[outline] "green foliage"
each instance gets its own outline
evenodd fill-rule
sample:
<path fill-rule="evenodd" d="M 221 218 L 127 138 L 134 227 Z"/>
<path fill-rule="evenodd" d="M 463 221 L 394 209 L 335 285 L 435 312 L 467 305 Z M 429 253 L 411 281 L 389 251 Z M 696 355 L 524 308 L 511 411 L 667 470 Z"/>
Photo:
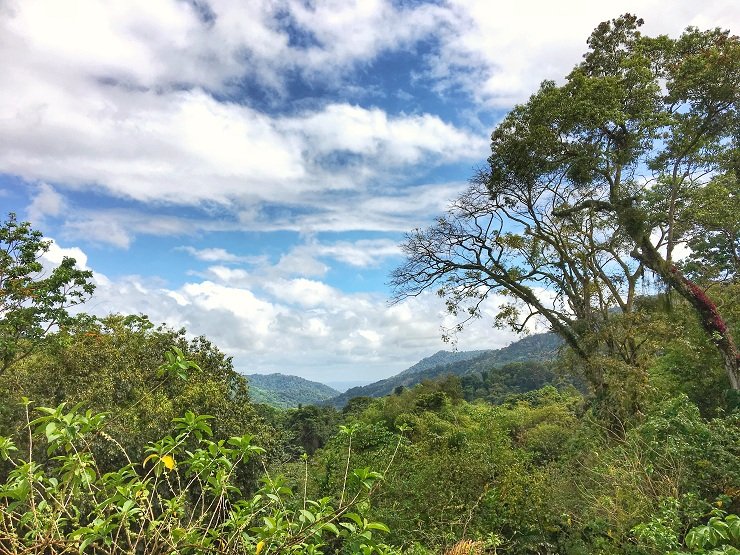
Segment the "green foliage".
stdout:
<path fill-rule="evenodd" d="M 246 376 L 249 381 L 251 398 L 257 403 L 264 403 L 281 408 L 294 408 L 302 405 L 317 404 L 338 395 L 338 391 L 324 384 L 304 379 L 299 377 L 280 374 L 253 374 Z"/>
<path fill-rule="evenodd" d="M 740 483 L 737 416 L 705 420 L 696 406 L 684 396 L 666 398 L 645 406 L 646 414 L 621 431 L 612 430 L 575 390 L 558 391 L 554 386 L 508 397 L 502 405 L 492 406 L 480 400 L 473 405 L 445 393 L 454 390 L 454 385 L 442 381 L 425 383 L 374 401 L 367 400 L 348 414 L 349 424 L 307 463 L 309 490 L 315 495 L 340 499 L 344 473 L 349 465 L 345 454 L 349 440 L 352 446 L 351 466 L 367 466 L 378 460 L 395 462 L 388 468 L 383 486 L 374 494 L 367 515 L 390 525 L 392 542 L 407 546 L 409 552 L 440 552 L 464 538 L 484 542 L 491 536 L 497 538 L 496 552 L 511 554 L 548 553 L 657 555 L 681 549 L 686 531 L 704 521 L 711 506 L 707 499 L 736 494 Z M 400 429 L 404 438 L 399 442 L 390 430 Z"/>
<path fill-rule="evenodd" d="M 736 514 L 731 514 L 716 508 L 712 511 L 707 523 L 703 525 L 696 526 L 687 533 L 684 540 L 686 548 L 690 551 L 672 551 L 670 555 L 684 555 L 695 554 L 718 555 L 722 554 L 731 555 L 740 555 L 740 517 Z"/>
<path fill-rule="evenodd" d="M 705 500 L 725 495 L 736 495 L 740 476 L 738 472 L 738 444 L 737 418 L 733 416 L 707 421 L 702 418 L 696 406 L 683 396 L 659 402 L 646 416 L 642 424 L 624 432 L 620 438 L 589 414 L 577 435 L 570 440 L 570 451 L 561 462 L 560 473 L 549 486 L 553 498 L 545 506 L 545 511 L 551 514 L 565 506 L 569 517 L 556 538 L 566 552 L 583 553 L 601 552 L 606 553 L 661 554 L 679 547 L 685 531 L 703 518 L 711 505 Z M 564 502 L 563 491 L 569 491 Z"/>
<path fill-rule="evenodd" d="M 740 176 L 733 172 L 717 176 L 704 187 L 693 191 L 686 207 L 687 233 L 687 244 L 690 249 L 690 254 L 682 264 L 688 275 L 697 280 L 705 281 L 738 281 L 740 272 L 740 224 L 737 215 L 740 211 Z"/>
<path fill-rule="evenodd" d="M 737 515 L 724 515 L 724 519 L 722 516 L 712 516 L 706 525 L 693 528 L 687 535 L 685 539 L 687 547 L 696 550 L 711 548 L 710 553 L 717 552 L 727 553 L 732 552 L 738 553 L 737 547 L 740 546 L 740 517 Z M 714 549 L 719 547 L 723 549 Z"/>
<path fill-rule="evenodd" d="M 13 457 L 8 459 L 13 467 L 4 483 L 0 484 L 0 553 L 40 552 L 49 553 L 166 553 L 192 554 L 213 552 L 226 553 L 322 553 L 324 548 L 343 548 L 352 553 L 387 554 L 395 551 L 378 541 L 378 533 L 389 533 L 387 525 L 364 517 L 361 503 L 383 476 L 363 468 L 354 473 L 363 491 L 336 510 L 327 499 L 297 499 L 280 478 L 262 477 L 262 487 L 251 496 L 239 490 L 234 477 L 237 466 L 265 452 L 253 444 L 249 435 L 214 441 L 209 423 L 212 417 L 190 413 L 175 420 L 175 435 L 168 435 L 146 447 L 149 454 L 141 465 L 135 462 L 102 474 L 89 447 L 91 437 L 103 433 L 105 415 L 60 407 L 38 409 L 41 415 L 29 423 L 35 440 L 45 441 L 51 459 L 44 464 Z M 12 445 L 7 438 L 1 438 L 6 456 Z"/>
<path fill-rule="evenodd" d="M 508 538 L 521 536 L 526 527 L 533 534 L 543 523 L 543 516 L 532 503 L 533 471 L 539 466 L 560 457 L 565 447 L 553 443 L 567 440 L 577 426 L 571 407 L 577 406 L 570 397 L 562 396 L 553 387 L 543 393 L 539 407 L 521 401 L 508 407 L 494 407 L 481 403 L 471 405 L 462 400 L 458 380 L 450 378 L 436 382 L 427 382 L 366 405 L 364 412 L 353 411 L 350 417 L 355 426 L 352 436 L 352 466 L 367 466 L 378 460 L 395 461 L 385 473 L 386 480 L 373 498 L 369 514 L 389 525 L 395 542 L 420 550 L 422 545 L 437 552 L 466 536 L 484 541 L 491 534 L 498 534 L 505 544 L 514 545 Z M 349 438 L 340 434 L 316 453 L 311 487 L 317 495 L 339 496 L 342 477 L 347 461 L 341 458 Z M 546 426 L 555 426 L 561 434 L 555 439 L 547 435 Z M 392 432 L 394 428 L 402 432 L 403 438 L 400 442 Z M 522 524 L 528 514 L 529 524 Z"/>
<path fill-rule="evenodd" d="M 250 430 L 264 447 L 276 456 L 284 443 L 282 434 L 277 432 L 258 415 L 250 399 L 246 380 L 233 369 L 230 359 L 203 337 L 187 341 L 182 330 L 176 331 L 163 326 L 155 327 L 146 317 L 113 315 L 101 319 L 86 317 L 55 333 L 49 344 L 14 367 L 13 372 L 0 377 L 0 391 L 4 400 L 0 405 L 0 434 L 18 435 L 24 423 L 23 395 L 41 405 L 54 406 L 64 403 L 70 406 L 82 403 L 90 410 L 110 414 L 104 431 L 117 440 L 130 455 L 138 460 L 144 457 L 145 445 L 166 435 L 173 419 L 189 411 L 214 415 L 212 425 L 215 438 L 223 440 Z M 121 450 L 99 435 L 90 440 L 98 465 L 106 471 L 119 467 L 127 462 Z M 240 467 L 237 474 L 244 483 L 254 483 L 260 469 L 251 463 Z M 25 436 L 19 435 L 23 450 L 27 448 Z"/>
<path fill-rule="evenodd" d="M 307 454 L 312 454 L 318 449 L 324 446 L 330 438 L 337 433 L 340 419 L 339 414 L 333 407 L 318 407 L 311 405 L 287 411 L 283 425 L 292 435 L 294 442 Z"/>
<path fill-rule="evenodd" d="M 0 224 L 0 375 L 7 372 L 11 366 L 28 356 L 38 348 L 40 342 L 52 328 L 69 325 L 72 319 L 66 309 L 85 301 L 93 293 L 92 272 L 78 269 L 73 258 L 65 257 L 58 266 L 45 272 L 41 260 L 42 255 L 49 251 L 51 242 L 43 240 L 41 232 L 32 229 L 29 222 L 18 222 L 15 215 L 11 213 L 5 221 Z"/>
<path fill-rule="evenodd" d="M 685 394 L 698 405 L 705 415 L 711 415 L 711 411 L 719 409 L 732 409 L 725 394 L 726 387 L 726 377 L 722 371 L 722 361 L 720 355 L 705 338 L 703 331 L 681 301 L 674 299 L 669 310 L 657 313 L 649 330 L 660 343 L 661 348 L 657 355 L 648 365 L 648 376 L 654 396 L 669 396 Z M 738 321 L 729 310 L 733 325 Z M 720 293 L 718 288 L 714 293 Z"/>
<path fill-rule="evenodd" d="M 398 388 L 408 388 L 427 380 L 434 380 L 450 375 L 463 377 L 491 372 L 491 381 L 501 381 L 501 395 L 544 386 L 543 380 L 548 380 L 550 375 L 535 377 L 534 373 L 539 373 L 538 363 L 552 361 L 562 345 L 562 340 L 552 333 L 544 333 L 524 337 L 503 348 L 489 351 L 450 352 L 440 351 L 394 376 L 365 386 L 353 388 L 331 399 L 327 403 L 339 408 L 344 406 L 356 397 L 379 397 L 391 394 Z M 510 366 L 516 363 L 522 364 L 521 370 L 526 370 L 533 366 L 535 371 L 530 379 L 526 373 L 517 374 L 517 366 Z"/>
<path fill-rule="evenodd" d="M 461 383 L 466 401 L 482 399 L 498 405 L 511 396 L 537 390 L 549 384 L 568 385 L 574 381 L 580 388 L 585 390 L 585 386 L 577 379 L 568 379 L 558 375 L 551 364 L 535 361 L 517 362 L 461 376 Z"/>

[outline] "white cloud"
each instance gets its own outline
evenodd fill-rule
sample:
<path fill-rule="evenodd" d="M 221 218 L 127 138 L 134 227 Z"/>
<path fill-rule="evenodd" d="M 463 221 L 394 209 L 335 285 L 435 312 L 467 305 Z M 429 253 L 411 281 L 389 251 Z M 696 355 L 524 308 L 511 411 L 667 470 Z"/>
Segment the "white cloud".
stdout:
<path fill-rule="evenodd" d="M 42 255 L 42 259 L 48 264 L 55 266 L 61 264 L 64 258 L 71 258 L 75 259 L 77 267 L 84 270 L 88 270 L 90 269 L 87 265 L 88 257 L 79 247 L 61 247 L 55 240 L 47 238 L 50 241 L 48 250 Z"/>
<path fill-rule="evenodd" d="M 389 239 L 362 239 L 355 241 L 322 242 L 309 239 L 305 242 L 298 245 L 283 254 L 277 264 L 271 267 L 263 264 L 259 271 L 267 280 L 272 276 L 324 276 L 329 269 L 329 265 L 322 260 L 338 262 L 357 268 L 364 268 L 375 267 L 390 258 L 399 256 L 400 250 L 397 241 Z"/>
<path fill-rule="evenodd" d="M 235 79 L 247 78 L 280 93 L 290 72 L 299 72 L 313 79 L 332 77 L 374 57 L 385 50 L 409 45 L 431 31 L 445 15 L 445 10 L 433 5 L 399 8 L 384 0 L 325 1 L 309 5 L 299 0 L 213 0 L 206 2 L 123 0 L 76 0 L 66 3 L 43 0 L 17 0 L 3 4 L 3 13 L 9 20 L 4 29 L 7 43 L 25 42 L 31 63 L 50 69 L 61 63 L 66 70 L 116 80 L 133 87 L 165 88 L 182 83 L 214 89 L 226 87 Z M 305 45 L 290 39 L 288 25 L 305 37 Z"/>
<path fill-rule="evenodd" d="M 84 237 L 90 242 L 108 244 L 119 248 L 126 249 L 130 247 L 132 241 L 131 230 L 126 228 L 119 222 L 115 220 L 109 220 L 99 217 L 69 221 L 65 225 L 65 235 L 76 237 Z"/>
<path fill-rule="evenodd" d="M 312 71 L 321 74 L 332 66 L 350 66 L 359 62 L 370 60 L 386 49 L 407 47 L 434 30 L 446 16 L 446 10 L 433 4 L 419 4 L 413 7 L 396 7 L 393 3 L 383 0 L 328 0 L 309 4 L 299 1 L 289 1 L 289 11 L 295 23 L 309 33 L 313 43 L 306 50 L 301 59 Z"/>
<path fill-rule="evenodd" d="M 430 219 L 444 211 L 451 200 L 455 198 L 469 186 L 466 182 L 452 182 L 403 187 L 399 190 L 384 190 L 372 192 L 350 192 L 346 194 L 321 194 L 308 198 L 303 206 L 295 210 L 288 209 L 277 212 L 267 212 L 251 209 L 239 213 L 239 223 L 245 229 L 266 231 L 287 230 L 305 233 L 354 231 L 403 232 L 417 226 L 427 225 Z"/>
<path fill-rule="evenodd" d="M 57 216 L 61 214 L 66 204 L 63 196 L 56 192 L 54 188 L 45 183 L 40 183 L 37 192 L 33 198 L 27 209 L 29 219 L 37 224 L 43 221 L 46 216 Z"/>
<path fill-rule="evenodd" d="M 264 263 L 264 257 L 247 256 L 237 255 L 230 252 L 222 248 L 211 248 L 197 249 L 191 246 L 183 246 L 176 249 L 187 253 L 199 260 L 207 262 L 238 263 L 248 263 L 253 264 Z"/>
<path fill-rule="evenodd" d="M 92 209 L 72 205 L 68 202 L 65 220 L 62 229 L 62 237 L 74 240 L 83 239 L 89 242 L 127 249 L 132 245 L 136 236 L 142 234 L 157 236 L 177 236 L 190 235 L 200 232 L 231 230 L 235 229 L 235 225 L 207 218 L 196 219 L 191 217 L 166 215 L 150 211 L 130 209 L 104 208 Z"/>
<path fill-rule="evenodd" d="M 273 296 L 281 301 L 289 304 L 307 308 L 328 305 L 333 300 L 341 297 L 341 292 L 332 288 L 321 282 L 316 281 L 303 278 L 299 278 L 290 280 L 268 281 L 264 287 Z"/>
<path fill-rule="evenodd" d="M 367 230 L 382 232 L 403 232 L 415 226 L 425 225 L 432 217 L 444 211 L 449 202 L 468 186 L 464 182 L 410 187 L 394 194 L 373 196 L 367 192 L 351 193 L 344 197 L 339 196 L 332 205 L 322 196 L 313 197 L 295 213 L 287 209 L 276 212 L 255 211 L 233 215 L 228 211 L 219 214 L 218 218 L 211 217 L 209 213 L 177 216 L 158 213 L 149 207 L 145 210 L 105 208 L 96 209 L 80 207 L 65 201 L 66 219 L 62 228 L 62 236 L 69 240 L 83 239 L 89 242 L 129 248 L 138 234 L 164 237 L 191 236 L 222 232 L 249 231 L 261 232 L 288 231 L 302 232 L 306 243 L 284 253 L 279 266 L 288 274 L 303 266 L 315 275 L 325 274 L 329 267 L 316 258 L 338 261 L 357 267 L 370 267 L 378 265 L 384 259 L 399 255 L 396 239 L 372 239 L 325 241 L 312 240 L 316 233 Z M 197 248 L 190 246 L 182 246 L 175 249 L 188 253 L 197 260 L 230 264 L 241 263 L 263 266 L 268 263 L 264 256 L 239 255 L 222 248 Z"/>
<path fill-rule="evenodd" d="M 30 179 L 53 180 L 68 187 L 101 189 L 113 195 L 141 201 L 192 205 L 207 202 L 248 206 L 257 202 L 303 202 L 309 194 L 336 189 L 361 189 L 384 172 L 401 169 L 423 161 L 434 164 L 458 158 L 480 159 L 486 142 L 454 127 L 433 116 L 388 117 L 379 110 L 333 104 L 311 115 L 272 119 L 242 105 L 218 102 L 203 92 L 194 91 L 163 94 L 136 91 L 123 93 L 93 87 L 80 94 L 50 89 L 45 83 L 10 83 L 0 90 L 0 170 Z M 338 166 L 329 155 L 344 152 L 357 156 L 352 162 Z"/>
<path fill-rule="evenodd" d="M 444 211 L 451 199 L 455 198 L 468 186 L 464 181 L 404 187 L 399 190 L 377 191 L 360 190 L 333 194 L 321 192 L 306 196 L 304 205 L 284 206 L 278 210 L 265 210 L 259 207 L 243 210 L 236 204 L 225 208 L 215 219 L 209 211 L 176 215 L 158 212 L 158 203 L 153 203 L 139 210 L 132 208 L 89 208 L 64 200 L 61 236 L 69 240 L 81 240 L 126 249 L 131 247 L 138 235 L 167 237 L 201 235 L 217 232 L 252 231 L 260 232 L 289 231 L 302 233 L 307 238 L 323 232 L 339 233 L 347 231 L 404 232 L 414 227 L 426 225 L 430 219 Z M 315 256 L 336 260 L 359 267 L 370 267 L 398 252 L 389 239 L 373 239 L 360 242 L 337 241 L 316 245 L 314 249 L 286 253 L 281 264 L 285 270 L 304 268 L 306 275 L 323 275 L 329 268 Z M 190 246 L 182 249 L 197 259 L 210 262 L 262 264 L 261 260 L 251 256 L 245 257 L 221 250 L 199 249 Z"/>
<path fill-rule="evenodd" d="M 686 25 L 737 27 L 740 23 L 740 7 L 728 0 L 674 2 L 669 11 L 658 0 L 632 0 L 616 8 L 607 3 L 590 2 L 493 4 L 485 0 L 460 0 L 404 6 L 384 0 L 302 2 L 297 0 L 213 0 L 207 3 L 132 0 L 55 2 L 48 0 L 15 0 L 2 4 L 0 18 L 0 172 L 56 183 L 55 188 L 92 189 L 154 205 L 223 205 L 239 213 L 247 229 L 255 216 L 301 232 L 356 229 L 399 230 L 404 224 L 394 205 L 403 195 L 384 195 L 383 188 L 405 188 L 409 176 L 439 164 L 483 161 L 487 137 L 458 127 L 431 113 L 390 115 L 381 109 L 336 100 L 328 104 L 292 104 L 285 82 L 297 78 L 337 87 L 357 87 L 356 74 L 388 51 L 413 53 L 423 40 L 426 61 L 408 70 L 429 80 L 429 86 L 452 96 L 467 90 L 483 106 L 507 107 L 526 98 L 543 78 L 560 78 L 579 60 L 589 33 L 598 22 L 630 9 L 647 19 L 645 31 L 678 33 Z M 119 247 L 129 247 L 135 234 L 147 229 L 158 234 L 186 232 L 184 227 L 163 228 L 154 217 L 148 227 L 124 225 L 120 216 L 110 233 L 101 233 L 100 217 L 70 214 L 69 236 L 86 235 Z M 288 111 L 278 116 L 235 101 L 242 86 L 255 87 Z M 347 197 L 335 193 L 356 194 L 348 203 L 372 211 L 369 218 L 346 211 Z M 262 213 L 265 204 L 288 207 L 286 216 Z M 295 207 L 310 207 L 296 217 Z"/>
<path fill-rule="evenodd" d="M 245 328 L 259 336 L 264 336 L 268 334 L 270 327 L 278 312 L 277 308 L 270 303 L 259 299 L 249 290 L 225 286 L 208 281 L 197 283 L 189 283 L 183 286 L 180 292 L 190 303 L 207 313 L 221 313 L 226 312 L 244 320 Z"/>
<path fill-rule="evenodd" d="M 98 1 L 79 0 L 69 4 L 39 0 L 8 3 L 0 13 L 0 172 L 15 174 L 27 180 L 46 180 L 70 188 L 102 190 L 109 194 L 149 203 L 189 204 L 234 202 L 244 209 L 262 202 L 304 202 L 305 195 L 336 189 L 362 189 L 386 172 L 407 170 L 421 162 L 430 165 L 461 159 L 480 159 L 487 142 L 430 114 L 389 116 L 381 110 L 339 102 L 292 115 L 274 116 L 226 99 L 236 79 L 276 85 L 298 68 L 307 73 L 341 72 L 384 51 L 415 40 L 431 30 L 441 9 L 431 6 L 399 10 L 387 2 L 321 3 L 311 10 L 301 3 L 212 1 L 204 14 L 187 2 Z M 289 45 L 285 18 L 314 41 L 306 46 Z M 125 248 L 130 241 L 120 229 L 108 242 Z M 76 225 L 86 232 L 96 226 L 90 222 Z M 336 164 L 348 152 L 354 159 Z M 210 92 L 220 92 L 219 101 Z"/>
<path fill-rule="evenodd" d="M 208 267 L 205 271 L 191 272 L 195 276 L 212 279 L 234 286 L 245 287 L 255 287 L 261 286 L 277 295 L 278 291 L 295 301 L 300 298 L 309 303 L 320 293 L 324 295 L 335 295 L 339 292 L 325 286 L 320 282 L 309 279 L 323 276 L 330 270 L 330 264 L 337 261 L 359 269 L 378 266 L 389 258 L 399 257 L 400 249 L 396 241 L 388 239 L 362 239 L 355 241 L 322 242 L 310 239 L 296 245 L 282 254 L 273 264 L 267 256 L 238 256 L 223 249 L 195 249 L 191 247 L 183 247 L 179 249 L 193 254 L 197 259 L 208 262 L 221 262 Z M 246 263 L 251 267 L 248 271 L 242 268 L 233 268 L 224 264 Z"/>
<path fill-rule="evenodd" d="M 275 274 L 280 275 L 294 275 L 318 277 L 325 275 L 330 269 L 328 265 L 321 261 L 310 250 L 299 247 L 291 250 L 283 254 L 278 262 L 270 272 L 263 273 L 263 277 L 270 279 L 270 275 Z"/>
<path fill-rule="evenodd" d="M 363 268 L 375 266 L 387 258 L 400 256 L 401 251 L 397 241 L 386 239 L 363 239 L 352 242 L 346 241 L 342 241 L 329 244 L 320 244 L 315 247 L 317 256 L 329 257 L 355 267 Z"/>
<path fill-rule="evenodd" d="M 249 40 L 255 45 L 270 43 L 272 52 L 279 52 L 280 36 L 267 27 L 274 9 L 269 2 L 214 2 L 217 17 L 210 22 L 204 19 L 192 3 L 169 0 L 154 2 L 138 0 L 116 0 L 105 2 L 81 0 L 65 3 L 41 0 L 24 0 L 5 5 L 5 15 L 10 17 L 5 29 L 7 41 L 23 39 L 34 64 L 52 67 L 54 63 L 62 63 L 66 69 L 90 75 L 115 79 L 137 87 L 169 86 L 174 83 L 188 83 L 207 86 L 219 86 L 224 80 L 241 74 L 245 70 L 241 52 L 250 48 Z M 263 46 L 260 50 L 263 55 L 268 53 Z"/>
<path fill-rule="evenodd" d="M 213 266 L 211 278 L 196 279 L 174 288 L 157 279 L 133 275 L 110 279 L 95 272 L 97 287 L 94 297 L 80 309 L 100 315 L 114 312 L 147 314 L 155 322 L 165 322 L 176 328 L 183 326 L 193 335 L 205 335 L 227 353 L 234 356 L 237 368 L 247 373 L 258 371 L 281 371 L 316 379 L 327 380 L 341 375 L 357 379 L 379 379 L 402 370 L 439 349 L 451 347 L 442 343 L 440 326 L 453 323 L 436 295 L 423 295 L 389 307 L 384 296 L 362 293 L 345 293 L 320 281 L 302 278 L 256 279 L 243 270 Z M 490 321 L 481 320 L 472 324 L 458 339 L 460 349 L 495 348 L 508 344 L 514 337 L 511 333 L 491 330 Z M 78 248 L 62 248 L 54 242 L 48 256 L 48 264 L 58 264 L 65 255 L 73 255 L 81 267 L 87 268 L 87 256 Z"/>
<path fill-rule="evenodd" d="M 218 265 L 220 266 L 212 266 L 208 268 L 208 273 L 220 282 L 236 286 L 249 287 L 254 283 L 253 275 L 242 269 L 236 269 Z"/>
<path fill-rule="evenodd" d="M 320 112 L 310 114 L 304 117 L 285 119 L 282 126 L 298 135 L 305 136 L 305 143 L 313 152 L 313 160 L 335 152 L 345 152 L 371 159 L 382 159 L 384 164 L 390 167 L 417 163 L 433 154 L 437 156 L 437 161 L 449 161 L 468 158 L 475 159 L 485 154 L 487 140 L 462 131 L 430 114 L 395 117 L 391 118 L 379 108 L 370 109 L 344 104 L 333 104 L 326 107 Z"/>
<path fill-rule="evenodd" d="M 599 22 L 611 19 L 628 12 L 636 14 L 645 20 L 644 32 L 648 34 L 666 33 L 675 36 L 691 24 L 703 28 L 723 27 L 737 31 L 740 26 L 740 6 L 732 0 L 710 0 L 703 2 L 684 0 L 672 2 L 668 10 L 661 0 L 623 0 L 617 5 L 613 2 L 595 2 L 587 0 L 570 0 L 563 2 L 526 1 L 522 2 L 491 2 L 487 0 L 449 0 L 446 20 L 447 25 L 440 27 L 440 47 L 438 55 L 429 56 L 429 66 L 424 76 L 432 80 L 440 91 L 454 91 L 461 87 L 480 103 L 505 108 L 522 101 L 535 92 L 540 82 L 546 79 L 562 80 L 586 50 L 586 39 Z"/>

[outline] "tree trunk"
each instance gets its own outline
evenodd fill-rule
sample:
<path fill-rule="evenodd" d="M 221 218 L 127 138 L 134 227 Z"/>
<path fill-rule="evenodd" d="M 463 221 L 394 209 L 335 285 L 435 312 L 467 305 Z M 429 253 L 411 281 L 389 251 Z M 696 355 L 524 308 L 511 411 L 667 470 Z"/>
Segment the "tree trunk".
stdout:
<path fill-rule="evenodd" d="M 700 322 L 710 339 L 720 351 L 723 357 L 726 372 L 733 390 L 740 390 L 740 354 L 733 338 L 730 330 L 713 301 L 706 294 L 703 289 L 683 275 L 675 266 L 668 263 L 660 254 L 647 237 L 643 237 L 638 243 L 640 247 L 632 252 L 632 256 L 644 263 L 647 267 L 656 273 L 671 287 L 689 302 L 698 314 Z"/>

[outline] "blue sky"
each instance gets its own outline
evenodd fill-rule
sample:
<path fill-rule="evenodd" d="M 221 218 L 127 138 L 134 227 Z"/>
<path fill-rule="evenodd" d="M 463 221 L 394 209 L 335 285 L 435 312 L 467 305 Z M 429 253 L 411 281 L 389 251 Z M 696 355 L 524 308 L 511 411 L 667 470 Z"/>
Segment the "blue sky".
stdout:
<path fill-rule="evenodd" d="M 740 8 L 735 1 L 663 1 L 553 2 L 334 0 L 98 0 L 7 0 L 0 5 L 0 200 L 3 214 L 13 210 L 55 241 L 49 262 L 70 254 L 96 274 L 97 292 L 85 309 L 95 313 L 140 313 L 208 337 L 234 358 L 235 366 L 246 373 L 279 371 L 319 380 L 373 380 L 393 374 L 443 347 L 440 326 L 453 324 L 439 299 L 427 295 L 392 306 L 388 305 L 388 272 L 400 262 L 398 246 L 405 231 L 429 224 L 464 187 L 474 168 L 486 161 L 490 131 L 513 104 L 526 100 L 543 79 L 561 79 L 582 55 L 588 35 L 599 22 L 629 11 L 646 19 L 645 32 L 677 34 L 688 25 L 740 29 Z M 483 319 L 458 337 L 458 348 L 499 348 L 515 339 Z"/>

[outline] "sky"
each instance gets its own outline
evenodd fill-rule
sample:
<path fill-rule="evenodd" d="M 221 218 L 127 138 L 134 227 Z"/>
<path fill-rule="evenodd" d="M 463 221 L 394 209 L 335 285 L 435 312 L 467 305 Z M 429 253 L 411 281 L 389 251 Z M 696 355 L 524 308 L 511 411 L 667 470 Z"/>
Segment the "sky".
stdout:
<path fill-rule="evenodd" d="M 600 22 L 630 11 L 645 19 L 643 33 L 678 35 L 686 26 L 721 27 L 740 34 L 740 4 L 734 0 L 660 0 L 590 1 L 407 0 L 0 0 L 0 218 L 13 211 L 55 241 L 46 257 L 50 265 L 69 255 L 94 273 L 97 290 L 83 310 L 96 314 L 137 313 L 208 338 L 234 358 L 234 368 L 245 373 L 282 372 L 320 381 L 373 381 L 396 373 L 440 349 L 452 348 L 441 341 L 441 327 L 455 323 L 434 294 L 390 304 L 389 272 L 402 262 L 399 246 L 406 231 L 429 225 L 466 186 L 468 177 L 486 161 L 491 130 L 516 103 L 525 101 L 545 78 L 561 81 L 585 51 L 588 34 Z M 493 329 L 485 316 L 456 337 L 458 349 L 500 348 L 517 339 L 512 333 Z M 490 314 L 500 301 L 493 297 L 483 311 Z"/>

